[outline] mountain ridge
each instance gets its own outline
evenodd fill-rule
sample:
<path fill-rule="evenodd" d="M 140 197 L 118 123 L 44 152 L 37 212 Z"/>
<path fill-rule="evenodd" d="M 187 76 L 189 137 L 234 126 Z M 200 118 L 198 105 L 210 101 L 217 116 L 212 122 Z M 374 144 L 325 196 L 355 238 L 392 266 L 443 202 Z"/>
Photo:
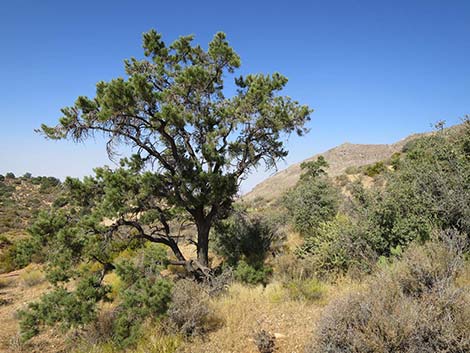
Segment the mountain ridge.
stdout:
<path fill-rule="evenodd" d="M 313 160 L 322 155 L 329 162 L 328 174 L 333 177 L 343 174 L 348 167 L 359 167 L 381 161 L 390 158 L 394 153 L 401 152 L 407 143 L 419 137 L 430 133 L 414 133 L 392 144 L 358 144 L 345 142 L 324 152 L 316 154 L 300 162 L 293 164 L 269 177 L 256 185 L 253 189 L 241 197 L 242 201 L 252 202 L 261 198 L 267 202 L 271 202 L 277 199 L 289 189 L 294 187 L 301 174 L 301 163 Z"/>

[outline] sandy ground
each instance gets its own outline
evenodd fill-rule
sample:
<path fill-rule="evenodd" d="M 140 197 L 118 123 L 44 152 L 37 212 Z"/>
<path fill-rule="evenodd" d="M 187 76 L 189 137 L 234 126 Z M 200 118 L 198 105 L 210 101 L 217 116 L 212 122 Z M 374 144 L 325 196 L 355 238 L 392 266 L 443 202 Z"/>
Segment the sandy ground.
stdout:
<path fill-rule="evenodd" d="M 28 303 L 37 299 L 48 290 L 49 284 L 44 281 L 41 283 L 31 286 L 26 285 L 22 280 L 21 276 L 25 269 L 20 270 L 0 275 L 0 352 L 10 353 L 23 352 L 38 353 L 43 352 L 53 353 L 64 352 L 64 344 L 62 334 L 49 330 L 32 340 L 27 344 L 21 344 L 18 332 L 19 331 L 18 310 L 25 308 Z"/>

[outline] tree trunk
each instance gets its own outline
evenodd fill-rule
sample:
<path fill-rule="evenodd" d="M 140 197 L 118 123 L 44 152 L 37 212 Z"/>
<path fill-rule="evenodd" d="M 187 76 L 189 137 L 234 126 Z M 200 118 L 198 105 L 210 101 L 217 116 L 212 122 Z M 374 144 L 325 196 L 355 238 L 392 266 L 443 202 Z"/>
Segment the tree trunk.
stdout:
<path fill-rule="evenodd" d="M 172 239 L 170 239 L 169 244 L 169 245 L 178 261 L 185 262 L 187 261 L 179 248 L 178 244 Z"/>
<path fill-rule="evenodd" d="M 211 224 L 206 218 L 200 222 L 197 222 L 198 239 L 197 240 L 197 259 L 200 265 L 204 267 L 208 267 L 209 265 L 208 255 L 209 235 Z"/>

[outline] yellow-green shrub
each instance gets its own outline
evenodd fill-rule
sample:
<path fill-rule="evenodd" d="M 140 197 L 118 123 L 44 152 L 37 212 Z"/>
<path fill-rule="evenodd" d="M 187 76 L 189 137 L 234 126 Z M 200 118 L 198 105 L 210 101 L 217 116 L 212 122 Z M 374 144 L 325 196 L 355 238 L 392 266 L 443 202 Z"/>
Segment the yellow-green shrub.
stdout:
<path fill-rule="evenodd" d="M 22 284 L 27 287 L 32 287 L 41 283 L 45 281 L 45 277 L 44 273 L 40 270 L 34 267 L 27 267 L 24 272 L 20 274 L 20 279 Z"/>

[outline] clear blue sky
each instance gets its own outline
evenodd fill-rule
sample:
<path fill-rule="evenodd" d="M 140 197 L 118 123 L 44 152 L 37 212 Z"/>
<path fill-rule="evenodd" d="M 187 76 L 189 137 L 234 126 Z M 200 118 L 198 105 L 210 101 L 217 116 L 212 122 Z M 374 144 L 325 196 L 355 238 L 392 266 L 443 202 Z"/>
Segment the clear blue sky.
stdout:
<path fill-rule="evenodd" d="M 43 123 L 54 124 L 60 115 L 59 108 L 72 104 L 78 95 L 93 95 L 95 82 L 123 75 L 123 59 L 133 56 L 141 56 L 141 33 L 155 27 L 169 41 L 183 34 L 195 34 L 198 42 L 205 44 L 216 31 L 224 31 L 242 59 L 241 73 L 279 71 L 289 78 L 287 94 L 315 109 L 310 125 L 311 133 L 302 139 L 292 138 L 289 143 L 290 154 L 287 165 L 346 141 L 360 143 L 391 143 L 413 132 L 429 130 L 431 124 L 441 119 L 455 125 L 464 114 L 470 113 L 470 1 L 414 1 L 354 1 L 350 0 L 298 1 L 118 1 L 1 0 L 0 5 L 0 120 L 0 174 L 10 171 L 20 175 L 28 171 L 35 175 L 82 176 L 91 173 L 92 168 L 108 162 L 101 140 L 77 146 L 71 142 L 47 141 L 32 131 Z M 242 188 L 246 191 L 267 175 L 260 171 L 252 175 Z"/>

